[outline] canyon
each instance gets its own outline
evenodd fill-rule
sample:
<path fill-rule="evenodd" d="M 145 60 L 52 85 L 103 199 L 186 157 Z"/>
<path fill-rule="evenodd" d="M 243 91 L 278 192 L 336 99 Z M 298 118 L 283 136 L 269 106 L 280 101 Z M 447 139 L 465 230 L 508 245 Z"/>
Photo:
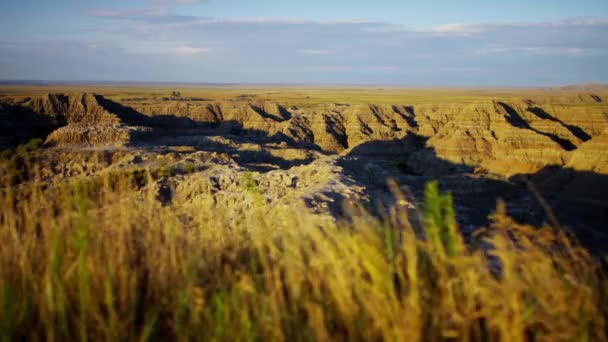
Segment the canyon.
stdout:
<path fill-rule="evenodd" d="M 155 182 L 151 186 L 159 201 L 168 206 L 186 206 L 211 193 L 218 202 L 232 204 L 244 212 L 253 207 L 248 191 L 253 187 L 263 200 L 268 211 L 281 206 L 297 207 L 328 219 L 339 219 L 350 204 L 361 204 L 380 216 L 395 200 L 386 182 L 394 180 L 406 195 L 413 214 L 423 200 L 424 184 L 437 179 L 441 189 L 452 193 L 459 225 L 465 235 L 486 224 L 499 199 L 505 201 L 509 214 L 518 221 L 540 226 L 554 219 L 571 230 L 591 249 L 602 251 L 608 240 L 604 227 L 608 218 L 608 96 L 602 93 L 580 92 L 576 90 L 512 91 L 508 94 L 473 94 L 460 89 L 460 97 L 429 90 L 423 100 L 407 101 L 407 95 L 372 98 L 381 90 L 365 92 L 360 98 L 327 98 L 308 93 L 281 89 L 271 92 L 236 90 L 176 96 L 168 90 L 149 91 L 135 96 L 102 90 L 93 92 L 9 93 L 0 96 L 0 147 L 10 149 L 37 137 L 44 139 L 43 148 L 32 152 L 30 159 L 40 167 L 21 182 L 62 183 L 69 179 L 98 176 L 108 172 L 137 172 L 141 170 L 156 170 Z"/>

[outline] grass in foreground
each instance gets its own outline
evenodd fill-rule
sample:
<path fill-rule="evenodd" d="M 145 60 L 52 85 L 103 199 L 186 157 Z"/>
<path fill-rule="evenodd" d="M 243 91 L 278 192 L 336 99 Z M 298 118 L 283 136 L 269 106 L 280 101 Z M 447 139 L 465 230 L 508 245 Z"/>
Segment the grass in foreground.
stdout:
<path fill-rule="evenodd" d="M 0 333 L 3 340 L 262 340 L 376 340 L 399 341 L 434 340 L 568 340 L 597 341 L 606 339 L 606 282 L 594 258 L 561 231 L 548 227 L 539 229 L 514 223 L 499 205 L 491 228 L 479 233 L 479 239 L 491 247 L 487 252 L 465 245 L 457 229 L 450 196 L 440 194 L 435 184 L 428 185 L 422 218 L 424 229 L 414 229 L 404 207 L 396 206 L 382 219 L 376 219 L 361 209 L 349 208 L 348 220 L 329 222 L 286 207 L 269 212 L 261 204 L 245 216 L 238 208 L 216 205 L 211 197 L 195 203 L 162 207 L 150 186 L 135 192 L 134 179 L 107 177 L 97 182 L 75 183 L 46 191 L 34 186 L 16 191 L 4 186 L 0 195 Z M 260 193 L 247 191 L 255 199 Z"/>

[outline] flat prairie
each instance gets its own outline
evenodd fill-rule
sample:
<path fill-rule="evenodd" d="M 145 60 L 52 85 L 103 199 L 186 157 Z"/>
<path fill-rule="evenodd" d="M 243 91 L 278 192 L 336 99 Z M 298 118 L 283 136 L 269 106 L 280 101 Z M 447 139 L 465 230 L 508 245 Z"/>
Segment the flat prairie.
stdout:
<path fill-rule="evenodd" d="M 557 88 L 465 88 L 451 87 L 439 88 L 397 87 L 341 86 L 307 86 L 223 86 L 171 85 L 148 85 L 144 84 L 136 85 L 63 85 L 52 84 L 39 86 L 7 85 L 0 85 L 0 96 L 28 96 L 52 93 L 81 93 L 86 92 L 99 94 L 113 99 L 138 96 L 146 97 L 163 96 L 170 96 L 173 91 L 179 91 L 183 97 L 192 97 L 207 98 L 211 100 L 223 100 L 236 98 L 240 96 L 254 95 L 266 100 L 292 104 L 316 104 L 330 102 L 393 104 L 403 102 L 413 104 L 432 103 L 467 103 L 478 100 L 487 99 L 499 99 L 537 97 L 545 97 L 554 99 L 558 104 L 561 98 L 567 98 L 577 94 L 594 93 L 601 95 L 608 95 L 608 86 L 595 86 L 590 89 L 583 86 L 576 86 Z"/>

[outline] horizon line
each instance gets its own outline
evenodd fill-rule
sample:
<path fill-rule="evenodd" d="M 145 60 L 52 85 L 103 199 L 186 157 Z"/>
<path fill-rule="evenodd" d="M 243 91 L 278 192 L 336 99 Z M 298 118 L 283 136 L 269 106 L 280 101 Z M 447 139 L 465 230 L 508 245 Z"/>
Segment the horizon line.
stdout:
<path fill-rule="evenodd" d="M 114 85 L 119 86 L 144 86 L 148 85 L 167 86 L 198 86 L 221 87 L 261 87 L 265 86 L 282 87 L 298 87 L 302 86 L 315 87 L 351 87 L 355 88 L 370 87 L 403 88 L 444 88 L 463 89 L 461 88 L 477 89 L 481 88 L 488 89 L 537 89 L 579 87 L 608 87 L 608 83 L 596 82 L 590 82 L 566 84 L 540 85 L 445 85 L 438 84 L 434 85 L 396 84 L 366 83 L 349 83 L 301 82 L 201 82 L 167 81 L 121 81 L 115 80 L 111 81 L 105 80 L 44 80 L 0 79 L 0 86 L 76 86 L 80 85 L 85 86 L 110 86 Z"/>

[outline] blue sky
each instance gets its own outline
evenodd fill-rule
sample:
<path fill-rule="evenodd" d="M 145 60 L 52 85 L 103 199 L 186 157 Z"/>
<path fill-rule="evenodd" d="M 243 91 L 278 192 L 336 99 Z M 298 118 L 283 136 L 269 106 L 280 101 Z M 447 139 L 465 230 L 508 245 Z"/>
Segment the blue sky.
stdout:
<path fill-rule="evenodd" d="M 0 23 L 0 79 L 20 80 L 194 82 L 373 84 L 424 86 L 536 86 L 608 81 L 608 0 L 539 0 L 481 1 L 431 0 L 421 1 L 399 0 L 317 0 L 301 1 L 259 0 L 135 0 L 131 1 L 23 0 L 1 0 L 0 7 L 3 19 Z"/>

